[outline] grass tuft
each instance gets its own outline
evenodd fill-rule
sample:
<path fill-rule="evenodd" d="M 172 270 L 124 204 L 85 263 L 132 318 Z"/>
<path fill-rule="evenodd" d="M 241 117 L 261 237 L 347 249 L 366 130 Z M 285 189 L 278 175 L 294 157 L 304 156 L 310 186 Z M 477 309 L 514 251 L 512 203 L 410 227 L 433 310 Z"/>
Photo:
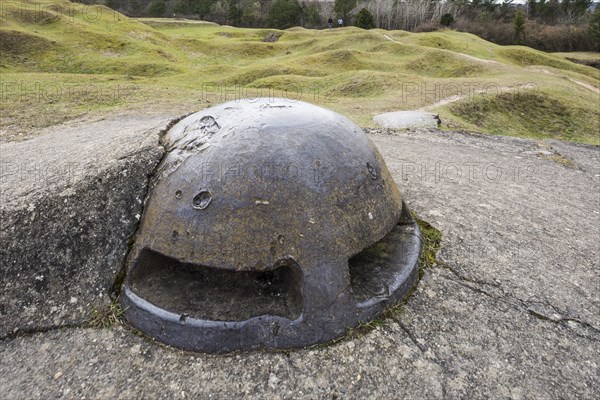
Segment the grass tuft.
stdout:
<path fill-rule="evenodd" d="M 86 326 L 91 328 L 106 329 L 113 327 L 117 325 L 121 325 L 124 321 L 124 313 L 122 308 L 117 301 L 113 301 L 106 306 L 102 308 L 94 308 L 92 311 L 92 316 L 88 322 L 87 322 Z"/>

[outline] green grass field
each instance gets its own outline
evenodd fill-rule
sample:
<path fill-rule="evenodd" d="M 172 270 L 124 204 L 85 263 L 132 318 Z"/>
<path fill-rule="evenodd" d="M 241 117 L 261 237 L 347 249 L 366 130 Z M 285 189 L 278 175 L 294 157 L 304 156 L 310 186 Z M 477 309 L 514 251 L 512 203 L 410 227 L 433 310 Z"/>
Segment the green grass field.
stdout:
<path fill-rule="evenodd" d="M 3 140 L 18 140 L 18 133 L 34 132 L 43 127 L 78 118 L 90 118 L 116 113 L 157 113 L 182 114 L 241 97 L 273 96 L 294 98 L 323 105 L 342 113 L 362 126 L 373 126 L 372 116 L 381 112 L 425 108 L 440 113 L 445 127 L 488 133 L 540 138 L 551 138 L 599 144 L 600 98 L 600 70 L 568 61 L 568 54 L 550 54 L 518 46 L 498 46 L 470 34 L 448 31 L 415 34 L 401 31 L 365 30 L 351 27 L 331 30 L 309 30 L 298 28 L 283 30 L 234 28 L 196 21 L 161 19 L 131 19 L 102 6 L 89 7 L 64 1 L 55 1 L 50 4 L 35 0 L 18 3 L 19 7 L 5 7 L 0 20 L 1 128 Z"/>

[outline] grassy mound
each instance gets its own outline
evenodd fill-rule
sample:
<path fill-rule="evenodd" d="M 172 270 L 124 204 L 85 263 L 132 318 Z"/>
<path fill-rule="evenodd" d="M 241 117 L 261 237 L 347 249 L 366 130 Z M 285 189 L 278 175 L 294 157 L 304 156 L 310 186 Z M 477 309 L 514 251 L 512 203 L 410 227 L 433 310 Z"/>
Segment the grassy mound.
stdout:
<path fill-rule="evenodd" d="M 387 73 L 364 71 L 357 73 L 347 73 L 343 75 L 331 85 L 324 85 L 327 89 L 323 92 L 328 96 L 339 97 L 362 98 L 377 97 L 383 95 L 385 91 L 394 86 L 394 76 Z"/>
<path fill-rule="evenodd" d="M 406 69 L 420 75 L 439 78 L 456 77 L 467 77 L 481 75 L 489 70 L 481 63 L 464 58 L 447 51 L 428 51 L 418 58 L 406 64 Z"/>
<path fill-rule="evenodd" d="M 551 67 L 568 71 L 572 71 L 596 78 L 599 76 L 598 72 L 588 67 L 580 65 L 553 55 L 535 50 L 526 47 L 508 46 L 507 47 L 498 51 L 498 55 L 502 58 L 514 64 L 521 66 L 530 66 L 535 65 Z"/>
<path fill-rule="evenodd" d="M 523 93 L 506 93 L 472 102 L 456 104 L 451 107 L 453 113 L 479 128 L 493 134 L 520 136 L 531 136 L 541 138 L 551 138 L 565 140 L 573 140 L 578 138 L 583 141 L 592 143 L 597 140 L 600 133 L 596 124 L 600 119 L 600 109 L 592 110 L 567 104 L 548 93 L 530 92 Z"/>
<path fill-rule="evenodd" d="M 494 52 L 502 47 L 486 41 L 472 34 L 456 32 L 449 30 L 439 32 L 433 32 L 414 34 L 407 34 L 399 38 L 401 42 L 414 44 L 423 47 L 448 50 L 454 52 L 466 54 L 485 59 L 490 59 L 494 57 Z"/>
<path fill-rule="evenodd" d="M 494 133 L 540 137 L 556 137 L 578 141 L 595 142 L 598 95 L 594 90 L 600 86 L 600 73 L 597 69 L 569 61 L 564 54 L 549 54 L 519 46 L 498 46 L 473 35 L 449 30 L 426 33 L 414 33 L 376 29 L 367 31 L 353 27 L 324 30 L 310 30 L 297 27 L 285 30 L 265 29 L 244 29 L 185 19 L 132 19 L 104 7 L 58 0 L 49 5 L 41 0 L 27 0 L 15 8 L 7 7 L 0 22 L 0 83 L 5 88 L 0 106 L 0 129 L 6 132 L 29 130 L 83 115 L 123 111 L 185 113 L 244 95 L 288 96 L 323 105 L 347 115 L 361 125 L 371 125 L 373 115 L 381 112 L 412 109 L 435 105 L 443 120 L 462 128 Z M 535 87 L 537 95 L 512 98 L 501 95 L 480 96 L 477 90 L 490 85 L 500 88 L 527 85 Z M 453 89 L 467 87 L 471 92 L 461 94 L 459 103 L 446 104 L 445 98 L 455 94 Z M 41 96 L 35 92 L 59 93 L 53 96 Z"/>
<path fill-rule="evenodd" d="M 4 9 L 3 8 L 4 16 L 16 22 L 27 24 L 36 24 L 45 25 L 57 22 L 60 18 L 60 9 L 57 9 L 58 12 L 52 12 L 52 6 L 48 7 L 48 10 L 44 9 L 30 9 L 23 7 L 13 7 L 9 6 Z"/>
<path fill-rule="evenodd" d="M 308 66 L 313 68 L 330 69 L 337 70 L 338 72 L 352 70 L 361 70 L 377 68 L 379 64 L 378 63 L 374 64 L 368 61 L 367 57 L 365 54 L 355 50 L 333 50 L 306 57 L 302 61 Z"/>
<path fill-rule="evenodd" d="M 35 57 L 41 54 L 52 51 L 55 47 L 55 43 L 41 36 L 18 31 L 0 29 L 0 50 L 3 60 L 8 60 L 11 62 L 18 63 L 25 57 Z"/>
<path fill-rule="evenodd" d="M 90 7 L 65 1 L 58 1 L 50 5 L 35 0 L 25 3 L 18 3 L 18 7 L 6 7 L 6 17 L 0 25 L 0 34 L 2 44 L 1 63 L 5 69 L 23 72 L 48 72 L 98 74 L 121 74 L 149 76 L 159 75 L 167 71 L 178 71 L 177 65 L 165 65 L 176 61 L 173 57 L 165 57 L 170 41 L 167 37 L 136 21 L 121 15 L 103 6 L 94 6 Z M 23 63 L 23 57 L 33 62 Z"/>

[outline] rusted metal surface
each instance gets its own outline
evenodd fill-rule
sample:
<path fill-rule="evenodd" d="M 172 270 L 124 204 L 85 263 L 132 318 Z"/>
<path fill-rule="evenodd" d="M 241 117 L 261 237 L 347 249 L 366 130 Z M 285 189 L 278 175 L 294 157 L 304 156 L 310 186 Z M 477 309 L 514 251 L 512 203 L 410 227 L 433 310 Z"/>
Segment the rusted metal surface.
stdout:
<path fill-rule="evenodd" d="M 122 298 L 129 321 L 141 330 L 167 343 L 186 349 L 217 352 L 256 348 L 284 348 L 302 346 L 329 340 L 344 334 L 347 328 L 371 317 L 391 302 L 400 299 L 414 282 L 420 243 L 418 230 L 404 205 L 399 191 L 376 148 L 359 127 L 338 114 L 310 104 L 282 99 L 231 102 L 193 114 L 176 124 L 163 139 L 167 152 L 152 182 L 143 217 L 129 259 L 129 269 Z M 371 247 L 369 258 L 360 252 Z"/>

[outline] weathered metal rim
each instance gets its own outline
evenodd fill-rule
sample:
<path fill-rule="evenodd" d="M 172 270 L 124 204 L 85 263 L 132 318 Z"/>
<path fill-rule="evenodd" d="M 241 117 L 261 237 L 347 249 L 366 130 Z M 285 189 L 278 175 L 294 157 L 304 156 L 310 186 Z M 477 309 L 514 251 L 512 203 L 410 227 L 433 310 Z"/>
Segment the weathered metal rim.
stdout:
<path fill-rule="evenodd" d="M 219 321 L 199 319 L 190 317 L 181 322 L 180 314 L 169 311 L 155 305 L 137 295 L 132 289 L 128 273 L 120 299 L 126 317 L 131 325 L 145 334 L 166 344 L 186 350 L 211 353 L 224 353 L 243 350 L 268 349 L 286 349 L 302 347 L 327 342 L 345 335 L 348 329 L 372 318 L 389 306 L 403 299 L 410 291 L 418 278 L 418 261 L 421 249 L 421 233 L 414 219 L 407 217 L 408 209 L 404 206 L 403 218 L 398 225 L 410 231 L 408 243 L 397 243 L 406 247 L 408 256 L 398 269 L 399 273 L 393 277 L 395 282 L 393 290 L 388 296 L 371 298 L 361 302 L 341 304 L 345 312 L 337 313 L 334 308 L 327 310 L 330 324 L 327 328 L 322 328 L 323 315 L 313 317 L 304 312 L 295 320 L 277 316 L 263 315 L 240 321 Z M 337 315 L 344 315 L 340 320 L 336 320 Z M 353 308 L 352 313 L 348 315 L 348 308 Z"/>

